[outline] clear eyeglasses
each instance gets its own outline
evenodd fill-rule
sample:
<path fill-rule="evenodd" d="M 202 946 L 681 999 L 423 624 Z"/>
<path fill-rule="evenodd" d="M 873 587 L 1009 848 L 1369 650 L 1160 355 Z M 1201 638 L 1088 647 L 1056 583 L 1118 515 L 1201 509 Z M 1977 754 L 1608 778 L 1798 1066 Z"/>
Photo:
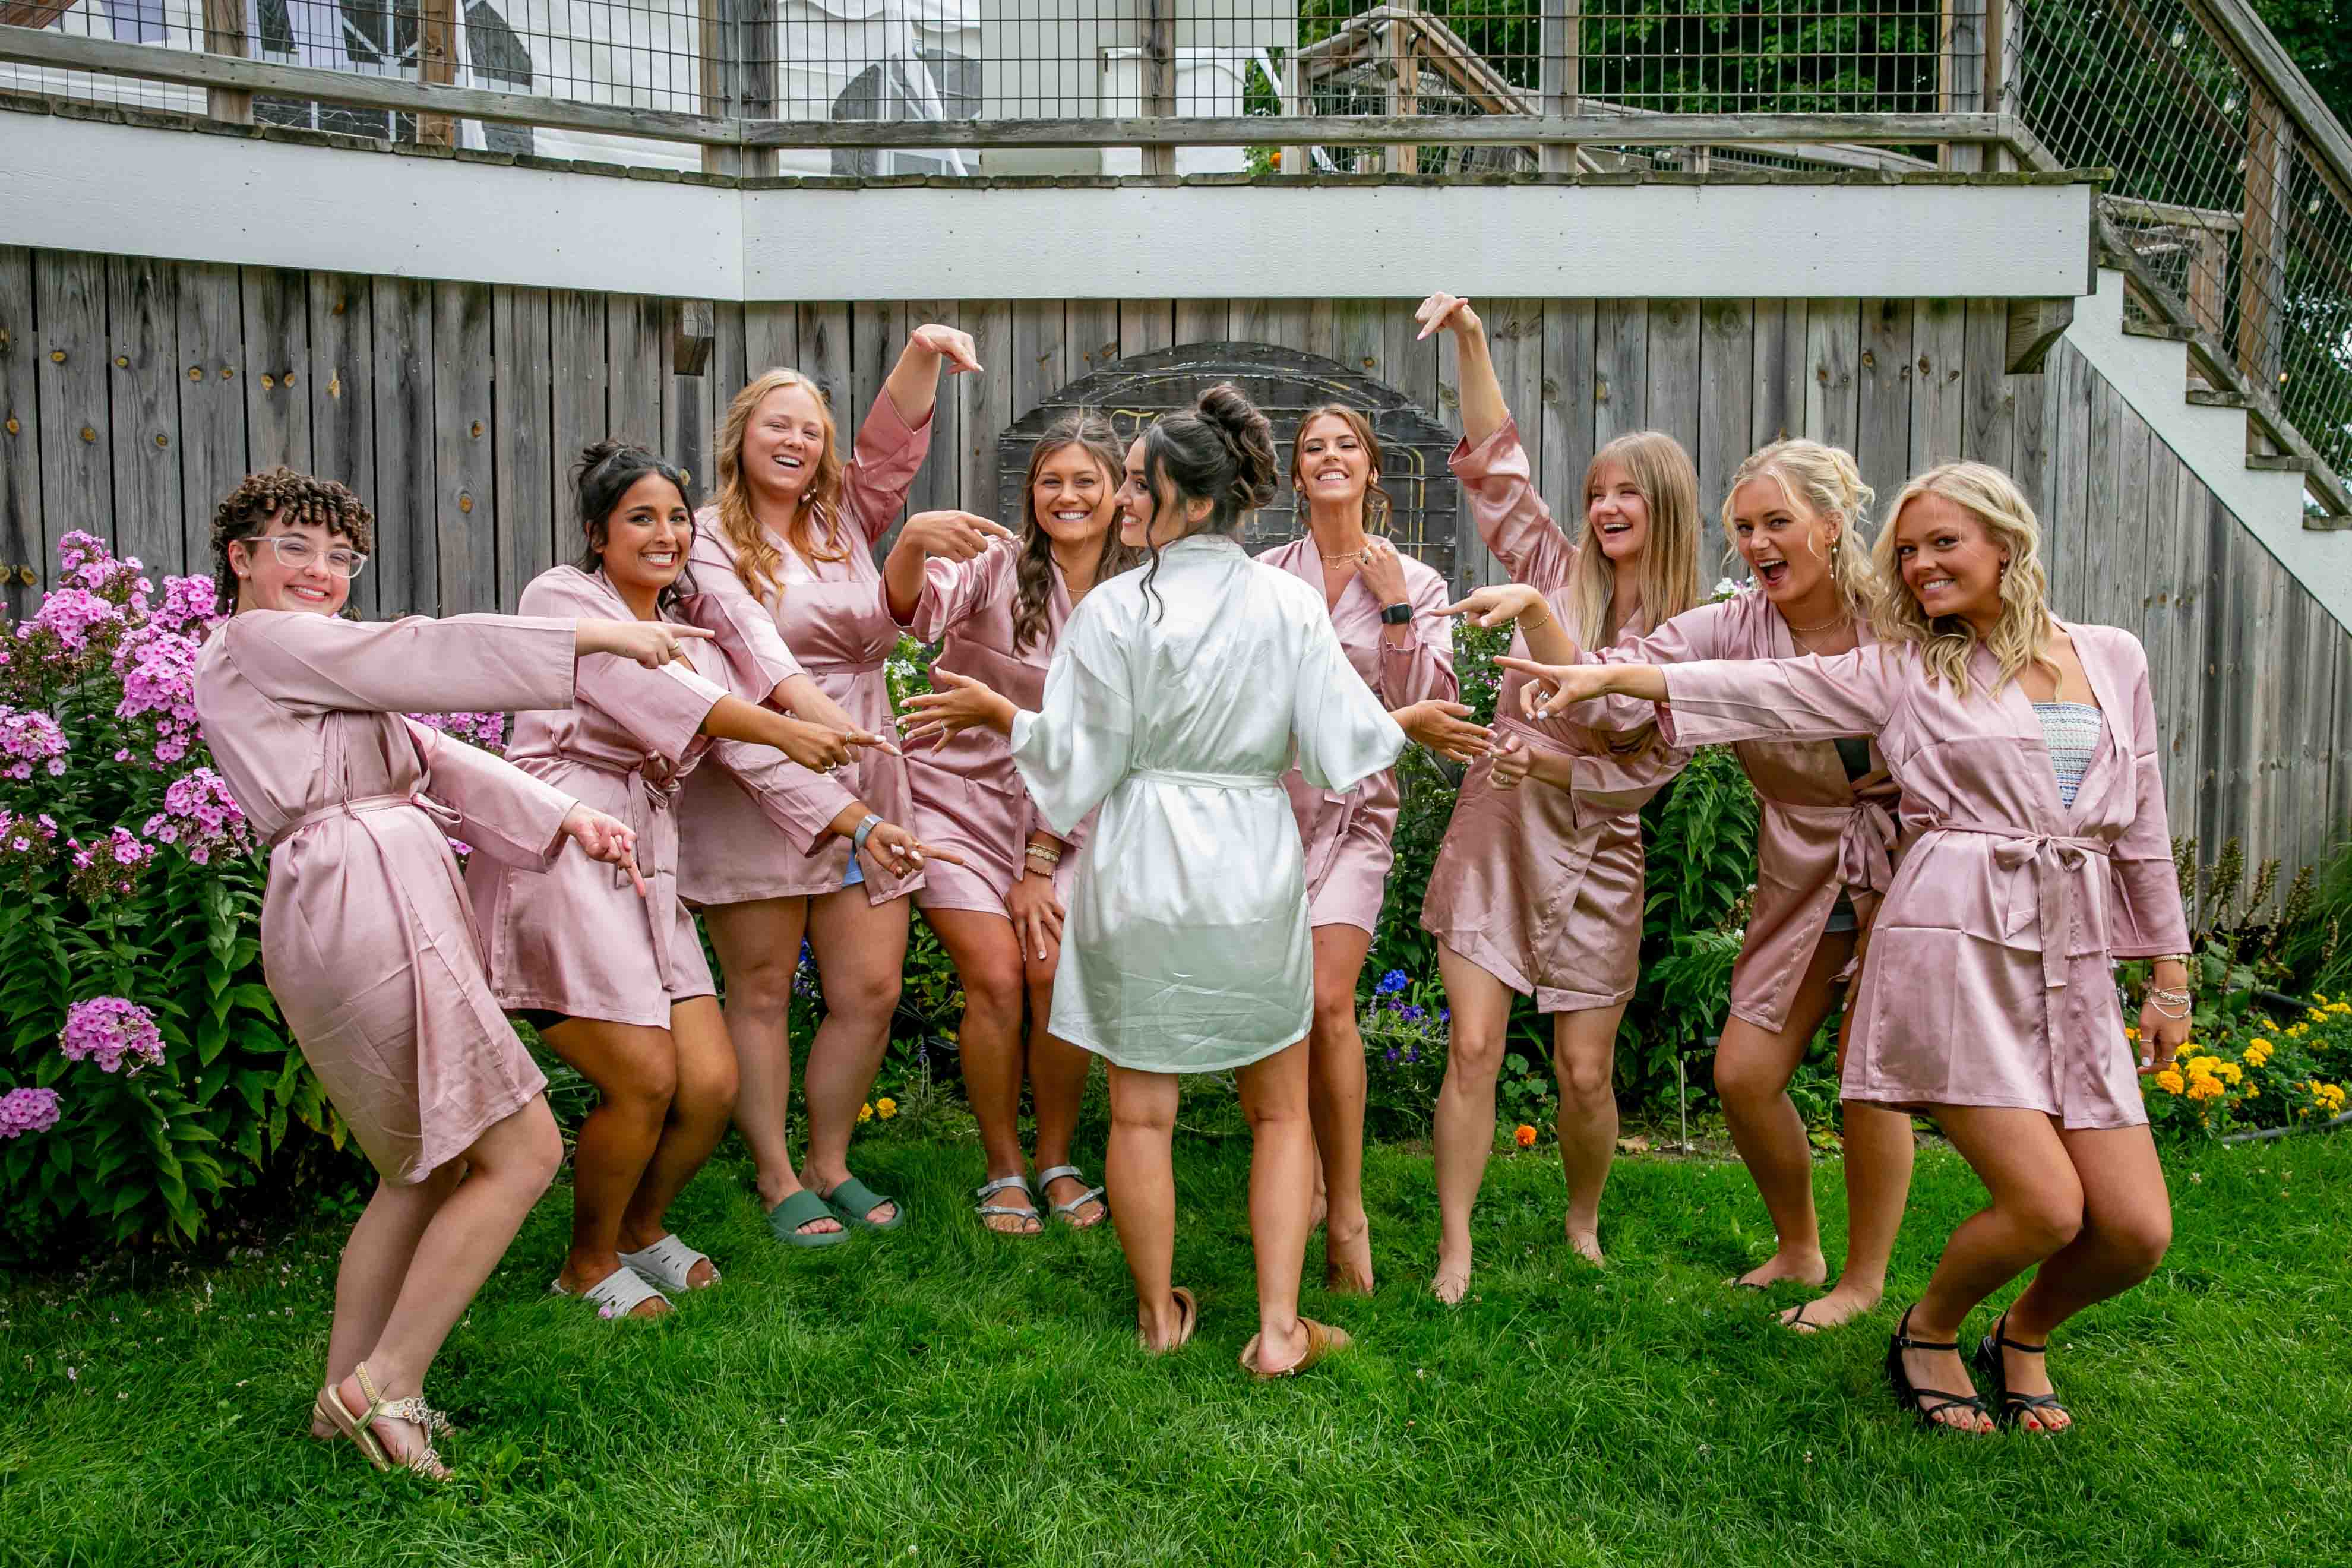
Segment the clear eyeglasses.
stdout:
<path fill-rule="evenodd" d="M 309 538 L 299 535 L 261 536 L 248 541 L 249 544 L 267 544 L 271 546 L 280 564 L 298 571 L 306 569 L 321 558 L 320 547 Z M 324 551 L 325 563 L 332 573 L 346 579 L 356 578 L 369 561 L 368 555 L 346 549 L 337 548 Z"/>

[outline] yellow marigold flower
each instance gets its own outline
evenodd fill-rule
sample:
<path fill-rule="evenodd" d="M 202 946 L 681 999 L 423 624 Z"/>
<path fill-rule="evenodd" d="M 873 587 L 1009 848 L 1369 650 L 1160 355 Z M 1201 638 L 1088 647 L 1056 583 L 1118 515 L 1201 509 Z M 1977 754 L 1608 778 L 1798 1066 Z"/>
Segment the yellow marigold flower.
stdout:
<path fill-rule="evenodd" d="M 2263 1066 L 2273 1053 L 2273 1047 L 2269 1040 L 2258 1038 L 2249 1044 L 2244 1052 L 2244 1061 L 2249 1067 L 2259 1068 Z"/>
<path fill-rule="evenodd" d="M 2139 1037 L 2139 1031 L 2135 1026 L 2126 1026 L 2124 1032 L 2126 1040 L 2137 1041 Z"/>
<path fill-rule="evenodd" d="M 2259 1089 L 2258 1085 L 2250 1084 L 2245 1087 L 2244 1098 L 2250 1100 L 2259 1097 Z"/>
<path fill-rule="evenodd" d="M 2242 1080 L 2242 1070 L 2237 1063 L 2224 1061 L 2218 1064 L 2215 1072 L 2226 1084 L 2235 1086 Z"/>
<path fill-rule="evenodd" d="M 2326 1003 L 2328 999 L 2324 993 L 2315 993 L 2315 999 L 2322 1003 Z"/>
<path fill-rule="evenodd" d="M 2158 1088 L 2168 1093 L 2178 1096 L 2182 1092 L 2185 1086 L 2181 1074 L 2176 1070 L 2167 1068 L 2155 1075 L 2154 1081 Z"/>
<path fill-rule="evenodd" d="M 2175 1047 L 2175 1060 L 2189 1057 L 2196 1048 L 2193 1041 L 2185 1040 Z"/>
<path fill-rule="evenodd" d="M 886 1097 L 877 1100 L 875 1103 L 876 1113 L 883 1120 L 889 1120 L 898 1113 L 898 1106 L 895 1100 Z"/>
<path fill-rule="evenodd" d="M 870 1103 L 862 1104 L 857 1118 L 858 1122 L 863 1123 L 872 1120 L 875 1113 L 875 1107 Z"/>
<path fill-rule="evenodd" d="M 2218 1079 L 2209 1077 L 2200 1076 L 2191 1079 L 2187 1089 L 2188 1097 L 2193 1100 L 2203 1100 L 2220 1098 L 2225 1094 L 2226 1090 Z"/>
<path fill-rule="evenodd" d="M 2194 1058 L 2189 1064 L 2190 1070 L 2194 1072 L 2211 1073 L 2221 1065 L 2219 1058 L 2209 1054 Z"/>

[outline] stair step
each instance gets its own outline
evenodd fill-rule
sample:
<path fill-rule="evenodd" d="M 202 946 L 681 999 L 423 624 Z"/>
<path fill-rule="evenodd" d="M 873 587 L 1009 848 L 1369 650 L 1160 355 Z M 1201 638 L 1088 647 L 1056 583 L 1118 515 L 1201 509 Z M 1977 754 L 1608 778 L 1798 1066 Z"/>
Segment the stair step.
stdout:
<path fill-rule="evenodd" d="M 2352 514 L 2306 514 L 2303 520 L 2303 528 L 2309 531 L 2352 531 Z"/>
<path fill-rule="evenodd" d="M 2245 457 L 2245 466 L 2251 470 L 2303 473 L 2308 472 L 2308 466 L 2305 459 L 2293 454 L 2250 454 Z"/>
<path fill-rule="evenodd" d="M 2252 399 L 2231 389 L 2200 388 L 2189 388 L 2187 394 L 2187 401 L 2193 405 L 2251 411 L 2252 407 Z"/>
<path fill-rule="evenodd" d="M 2122 323 L 2122 331 L 2126 334 L 2172 342 L 2189 343 L 2194 340 L 2195 334 L 2192 329 L 2165 323 L 2137 321 L 2126 315 Z"/>

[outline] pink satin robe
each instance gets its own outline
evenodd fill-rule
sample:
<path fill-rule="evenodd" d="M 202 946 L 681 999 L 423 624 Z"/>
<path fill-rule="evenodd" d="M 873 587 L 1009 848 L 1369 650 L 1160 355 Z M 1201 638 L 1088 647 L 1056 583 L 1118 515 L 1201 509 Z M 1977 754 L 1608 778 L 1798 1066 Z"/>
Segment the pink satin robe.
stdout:
<path fill-rule="evenodd" d="M 730 659 L 715 642 L 687 643 L 691 668 L 675 661 L 656 670 L 614 655 L 593 655 L 578 662 L 576 703 L 568 710 L 517 713 L 507 757 L 524 772 L 628 824 L 636 833 L 636 861 L 648 892 L 641 900 L 625 870 L 574 856 L 542 875 L 526 875 L 476 856 L 466 875 L 486 942 L 490 986 L 503 1007 L 667 1028 L 673 1003 L 716 991 L 693 917 L 678 896 L 678 831 L 675 805 L 684 782 L 705 762 L 803 853 L 816 843 L 852 797 L 839 783 L 800 767 L 771 749 L 704 736 L 699 727 L 730 685 Z M 628 620 L 634 614 L 604 576 L 565 564 L 539 575 L 521 593 L 524 614 Z"/>
<path fill-rule="evenodd" d="M 1283 780 L 1300 829 L 1306 859 L 1310 927 L 1342 923 L 1371 933 L 1376 928 L 1393 858 L 1392 840 L 1401 802 L 1394 768 L 1384 769 L 1347 792 L 1313 789 L 1296 767 Z M 1350 663 L 1389 711 L 1430 700 L 1453 700 L 1459 689 L 1453 665 L 1452 622 L 1437 614 L 1450 598 L 1444 577 L 1416 559 L 1401 555 L 1408 597 L 1416 614 L 1402 648 L 1391 645 L 1380 616 L 1382 609 L 1358 574 L 1330 607 L 1331 622 Z M 1329 599 L 1319 552 L 1310 535 L 1265 551 L 1256 559 L 1298 576 Z"/>
<path fill-rule="evenodd" d="M 691 563 L 700 595 L 688 612 L 700 625 L 730 630 L 746 654 L 738 678 L 761 692 L 803 670 L 862 728 L 893 739 L 894 713 L 884 667 L 901 633 L 887 605 L 873 547 L 894 522 L 927 453 L 930 419 L 909 428 L 886 392 L 877 396 L 857 433 L 854 456 L 846 466 L 835 540 L 847 549 L 843 560 L 813 563 L 772 531 L 768 540 L 782 552 L 781 589 L 755 598 L 737 573 L 735 552 L 710 507 L 698 514 Z M 698 906 L 840 891 L 848 866 L 849 842 L 834 837 L 805 853 L 770 822 L 747 794 L 715 773 L 689 779 L 679 808 L 681 893 Z M 869 748 L 840 775 L 852 792 L 887 820 L 906 824 L 910 802 L 905 760 Z M 877 904 L 921 887 L 924 871 L 892 878 L 867 865 L 864 889 L 870 901 Z"/>
<path fill-rule="evenodd" d="M 404 711 L 467 711 L 565 706 L 573 699 L 574 623 L 485 616 L 365 624 L 308 613 L 247 610 L 215 629 L 200 651 L 194 700 L 215 763 L 257 833 L 272 846 L 260 933 L 265 975 L 289 1029 L 359 1145 L 387 1182 L 418 1183 L 539 1094 L 546 1083 L 491 994 L 468 898 L 446 836 L 456 831 L 484 858 L 533 869 L 586 860 L 575 851 L 559 857 L 561 825 L 576 802 L 488 752 L 399 716 Z"/>
<path fill-rule="evenodd" d="M 1973 696 L 1930 684 L 1915 649 L 1880 645 L 1834 658 L 1667 665 L 1668 723 L 1682 744 L 1873 735 L 1901 792 L 1906 852 L 1877 915 L 1853 1003 L 1856 1015 L 1842 1088 L 1844 1099 L 1901 1107 L 1990 1106 L 2039 1110 L 2074 1130 L 2141 1125 L 2147 1118 L 2110 970 L 2111 961 L 2187 952 L 2188 935 L 2172 856 L 2145 652 L 2131 633 L 2112 626 L 2066 626 L 2105 721 L 2073 807 L 2063 806 L 2036 712 L 2016 682 L 1986 695 L 1997 669 L 1990 653 L 1978 649 Z"/>
<path fill-rule="evenodd" d="M 1892 877 L 1896 834 L 1892 784 L 1858 797 L 1833 742 L 1749 739 L 1735 748 L 1760 804 L 1757 881 L 1750 920 L 1731 977 L 1730 1015 L 1776 1033 L 1785 1026 L 1795 992 L 1818 947 L 1841 891 L 1851 896 L 1858 922 L 1865 930 Z M 1693 661 L 1795 658 L 1798 651 L 1782 615 L 1762 593 L 1750 591 L 1670 619 L 1649 636 L 1599 656 L 1613 661 L 1671 664 Z M 1875 641 L 1866 623 L 1856 624 L 1864 647 Z"/>
<path fill-rule="evenodd" d="M 966 866 L 939 860 L 928 866 L 917 902 L 925 909 L 956 909 L 1005 914 L 1012 888 L 1022 874 L 1027 842 L 1037 830 L 1051 833 L 1018 773 L 1006 737 L 977 726 L 938 744 L 909 749 L 907 763 L 913 811 L 912 829 L 925 844 L 950 847 L 963 856 Z M 1073 606 L 1063 574 L 1055 567 L 1043 627 L 1029 646 L 1015 651 L 1013 627 L 1019 593 L 1015 570 L 1021 546 L 1001 542 L 969 563 L 930 559 L 908 629 L 919 641 L 942 644 L 931 668 L 978 679 L 1023 710 L 1035 710 L 1042 700 L 1046 673 Z M 1067 909 L 1087 822 L 1081 822 L 1067 839 L 1054 878 L 1057 897 Z"/>
<path fill-rule="evenodd" d="M 1496 702 L 1495 728 L 1571 763 L 1575 786 L 1565 790 L 1529 777 L 1516 788 L 1494 789 L 1490 760 L 1470 766 L 1432 875 L 1421 923 L 1449 948 L 1534 1000 L 1543 1012 L 1580 1011 L 1616 1005 L 1630 997 L 1636 982 L 1646 882 L 1639 810 L 1687 761 L 1687 752 L 1664 743 L 1652 705 L 1610 699 L 1580 705 L 1570 714 L 1532 723 L 1519 717 L 1522 675 L 1507 673 Z M 1475 448 L 1458 445 L 1450 461 L 1487 547 L 1517 581 L 1538 589 L 1565 624 L 1576 548 L 1554 522 L 1531 480 L 1528 460 L 1510 421 Z M 1629 647 L 1641 635 L 1631 623 L 1617 646 Z M 1526 639 L 1515 634 L 1510 651 L 1526 658 Z"/>

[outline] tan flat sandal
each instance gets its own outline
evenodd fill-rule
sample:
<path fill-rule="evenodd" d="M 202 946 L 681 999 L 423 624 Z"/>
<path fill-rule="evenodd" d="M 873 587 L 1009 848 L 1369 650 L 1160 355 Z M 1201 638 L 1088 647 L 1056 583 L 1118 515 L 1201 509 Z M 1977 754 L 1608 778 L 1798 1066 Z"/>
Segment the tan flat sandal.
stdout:
<path fill-rule="evenodd" d="M 1297 1375 L 1314 1368 L 1334 1352 L 1350 1345 L 1353 1339 L 1343 1330 L 1302 1316 L 1298 1321 L 1307 1332 L 1307 1349 L 1297 1363 L 1278 1372 L 1269 1373 L 1259 1370 L 1255 1360 L 1261 1336 L 1254 1335 L 1244 1348 L 1240 1359 L 1241 1365 L 1257 1381 L 1269 1382 Z"/>
<path fill-rule="evenodd" d="M 320 1391 L 318 1408 L 343 1432 L 379 1471 L 402 1469 L 428 1480 L 447 1480 L 451 1474 L 432 1445 L 432 1434 L 450 1430 L 447 1419 L 428 1406 L 420 1395 L 386 1401 L 377 1390 L 363 1363 L 353 1369 L 368 1404 L 365 1412 L 355 1416 L 342 1400 L 338 1386 L 330 1385 Z M 372 1423 L 380 1417 L 408 1421 L 422 1428 L 426 1441 L 418 1453 L 404 1462 L 394 1458 L 372 1431 Z"/>

